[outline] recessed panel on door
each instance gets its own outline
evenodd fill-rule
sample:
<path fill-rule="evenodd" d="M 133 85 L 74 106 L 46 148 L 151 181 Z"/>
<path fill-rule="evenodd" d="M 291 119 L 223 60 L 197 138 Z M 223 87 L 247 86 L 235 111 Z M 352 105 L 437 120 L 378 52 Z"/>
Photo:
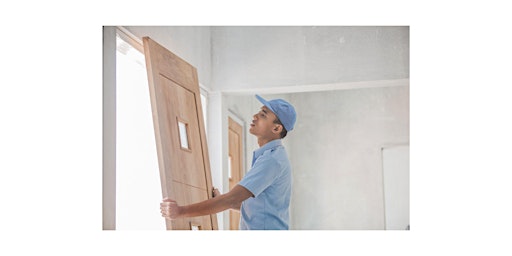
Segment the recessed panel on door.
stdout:
<path fill-rule="evenodd" d="M 176 200 L 181 205 L 196 203 L 211 198 L 212 184 L 201 103 L 196 69 L 188 63 L 149 38 L 144 36 L 143 41 L 147 67 L 151 102 L 162 189 L 162 196 Z M 177 229 L 200 230 L 217 229 L 217 223 L 216 214 L 192 218 L 185 218 L 166 222 L 167 229 Z"/>

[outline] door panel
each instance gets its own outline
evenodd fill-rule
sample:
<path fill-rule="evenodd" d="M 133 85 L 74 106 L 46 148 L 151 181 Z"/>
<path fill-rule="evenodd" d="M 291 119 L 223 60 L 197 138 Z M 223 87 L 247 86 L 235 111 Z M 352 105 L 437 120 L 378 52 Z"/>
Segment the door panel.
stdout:
<path fill-rule="evenodd" d="M 172 182 L 172 186 L 177 199 L 177 203 L 180 205 L 188 204 L 192 202 L 199 202 L 208 199 L 208 198 L 204 190 L 185 184 L 177 182 Z M 212 228 L 210 216 L 198 216 L 200 217 L 184 218 L 176 220 L 173 229 L 192 229 L 192 226 L 198 226 L 200 230 L 211 230 Z"/>
<path fill-rule="evenodd" d="M 145 36 L 143 39 L 152 108 L 162 190 L 162 195 L 175 200 L 181 205 L 196 203 L 212 197 L 212 187 L 208 153 L 206 142 L 197 74 L 196 69 L 192 66 L 149 38 Z M 212 215 L 192 218 L 185 218 L 166 222 L 167 229 L 217 229 L 216 213 Z"/>
<path fill-rule="evenodd" d="M 162 131 L 169 131 L 169 133 L 162 133 L 170 136 L 166 139 L 172 143 L 164 145 L 164 150 L 172 153 L 167 155 L 165 159 L 168 166 L 171 166 L 170 170 L 172 174 L 168 178 L 185 184 L 189 184 L 193 186 L 206 189 L 206 178 L 204 172 L 190 171 L 191 170 L 204 170 L 204 164 L 201 157 L 197 156 L 196 152 L 201 152 L 201 141 L 200 141 L 197 112 L 195 108 L 196 103 L 193 93 L 182 87 L 170 80 L 162 77 L 161 82 L 157 86 L 159 95 L 163 96 L 160 101 L 162 110 L 160 114 L 163 118 L 160 123 Z M 180 137 L 184 135 L 180 135 L 179 123 L 184 124 L 188 147 L 183 147 Z"/>
<path fill-rule="evenodd" d="M 228 134 L 229 148 L 229 158 L 231 170 L 230 169 L 229 186 L 230 190 L 239 183 L 242 177 L 242 126 L 236 122 L 232 118 L 228 118 L 228 124 L 229 130 Z M 239 230 L 240 215 L 239 211 L 230 210 L 229 218 L 230 220 L 230 230 Z"/>

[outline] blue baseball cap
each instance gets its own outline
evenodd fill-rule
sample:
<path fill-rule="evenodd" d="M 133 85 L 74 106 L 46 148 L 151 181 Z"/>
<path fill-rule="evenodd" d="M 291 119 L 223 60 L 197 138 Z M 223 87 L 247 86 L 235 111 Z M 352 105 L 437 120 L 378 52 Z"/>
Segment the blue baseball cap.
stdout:
<path fill-rule="evenodd" d="M 282 99 L 276 99 L 268 101 L 264 99 L 259 95 L 255 95 L 258 100 L 275 114 L 281 122 L 286 130 L 289 131 L 293 130 L 296 120 L 296 113 L 294 107 L 288 102 Z"/>

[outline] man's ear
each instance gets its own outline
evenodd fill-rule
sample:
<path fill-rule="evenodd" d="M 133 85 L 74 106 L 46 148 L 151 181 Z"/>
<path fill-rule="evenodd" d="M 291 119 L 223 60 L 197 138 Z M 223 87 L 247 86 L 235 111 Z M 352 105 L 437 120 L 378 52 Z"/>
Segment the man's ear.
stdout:
<path fill-rule="evenodd" d="M 277 133 L 280 134 L 283 128 L 282 125 L 276 125 L 276 126 L 275 128 L 274 126 L 273 133 Z"/>

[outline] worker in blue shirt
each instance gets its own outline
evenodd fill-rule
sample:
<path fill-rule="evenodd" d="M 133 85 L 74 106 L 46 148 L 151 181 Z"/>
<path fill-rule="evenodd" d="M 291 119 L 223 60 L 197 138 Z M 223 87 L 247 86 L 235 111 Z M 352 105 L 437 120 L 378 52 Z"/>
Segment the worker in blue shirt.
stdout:
<path fill-rule="evenodd" d="M 160 205 L 162 216 L 168 219 L 173 219 L 185 217 L 193 217 L 214 214 L 229 209 L 239 210 L 241 212 L 240 229 L 245 230 L 285 230 L 289 228 L 289 207 L 291 191 L 291 167 L 285 150 L 281 141 L 294 127 L 296 120 L 296 113 L 294 107 L 286 101 L 281 99 L 276 99 L 268 101 L 257 95 L 256 97 L 263 105 L 258 113 L 254 115 L 249 132 L 257 137 L 260 148 L 254 151 L 251 168 L 238 184 L 226 194 L 221 194 L 215 189 L 213 198 L 190 205 L 180 206 L 172 199 L 165 198 Z"/>

